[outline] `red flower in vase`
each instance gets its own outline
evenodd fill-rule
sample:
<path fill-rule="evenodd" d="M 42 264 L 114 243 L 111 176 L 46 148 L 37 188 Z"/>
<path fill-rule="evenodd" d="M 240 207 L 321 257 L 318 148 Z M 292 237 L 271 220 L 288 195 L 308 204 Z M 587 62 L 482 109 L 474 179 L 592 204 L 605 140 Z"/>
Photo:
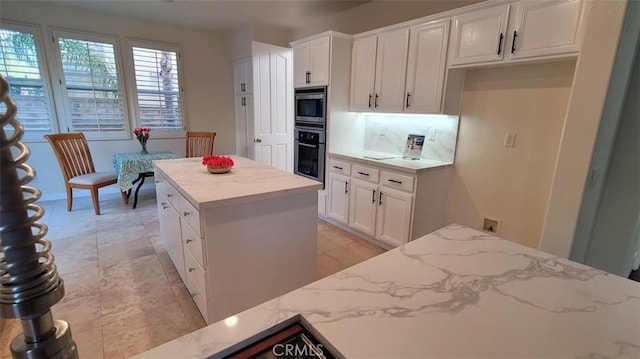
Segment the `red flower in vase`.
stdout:
<path fill-rule="evenodd" d="M 204 156 L 202 162 L 203 165 L 212 167 L 213 168 L 229 168 L 233 166 L 234 162 L 231 158 L 226 156 L 213 155 L 211 156 Z"/>

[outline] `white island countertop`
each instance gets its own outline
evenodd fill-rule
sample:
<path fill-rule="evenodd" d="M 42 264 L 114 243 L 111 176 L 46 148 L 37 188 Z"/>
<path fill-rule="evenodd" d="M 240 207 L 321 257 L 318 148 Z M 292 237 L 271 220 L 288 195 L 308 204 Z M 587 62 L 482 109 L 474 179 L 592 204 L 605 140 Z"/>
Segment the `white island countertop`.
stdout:
<path fill-rule="evenodd" d="M 203 358 L 224 353 L 231 347 L 275 324 L 301 314 L 321 336 L 347 358 L 585 358 L 640 357 L 640 284 L 458 225 L 451 225 L 440 230 L 328 277 L 141 354 L 136 358 Z"/>
<path fill-rule="evenodd" d="M 202 157 L 161 160 L 153 161 L 154 166 L 195 208 L 199 209 L 251 202 L 256 200 L 274 198 L 279 196 L 318 190 L 322 188 L 322 183 L 289 173 L 280 170 L 243 157 L 232 155 L 235 164 L 229 173 L 221 174 L 210 174 L 202 163 Z"/>
<path fill-rule="evenodd" d="M 339 158 L 358 161 L 362 163 L 367 163 L 381 167 L 387 168 L 393 170 L 397 170 L 414 174 L 424 170 L 448 166 L 452 166 L 452 162 L 446 162 L 433 160 L 419 159 L 420 160 L 403 159 L 402 156 L 377 152 L 365 151 L 361 152 L 330 152 L 329 155 L 334 158 Z"/>

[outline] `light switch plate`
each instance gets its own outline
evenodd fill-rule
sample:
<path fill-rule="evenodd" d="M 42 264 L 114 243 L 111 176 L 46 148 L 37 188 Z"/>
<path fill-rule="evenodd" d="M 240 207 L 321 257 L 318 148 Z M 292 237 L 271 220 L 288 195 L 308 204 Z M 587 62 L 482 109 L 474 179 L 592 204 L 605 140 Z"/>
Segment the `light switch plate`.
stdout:
<path fill-rule="evenodd" d="M 516 134 L 514 133 L 507 132 L 505 136 L 504 143 L 504 147 L 514 147 L 515 140 Z"/>

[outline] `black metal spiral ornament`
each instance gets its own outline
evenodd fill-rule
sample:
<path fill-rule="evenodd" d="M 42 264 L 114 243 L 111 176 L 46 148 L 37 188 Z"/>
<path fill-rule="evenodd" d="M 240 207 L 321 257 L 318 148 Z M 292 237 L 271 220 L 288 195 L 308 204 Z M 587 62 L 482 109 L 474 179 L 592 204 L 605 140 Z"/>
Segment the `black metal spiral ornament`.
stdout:
<path fill-rule="evenodd" d="M 6 113 L 0 113 L 0 133 L 1 137 L 0 154 L 0 313 L 3 318 L 20 318 L 23 330 L 11 343 L 11 351 L 13 358 L 78 358 L 76 346 L 72 339 L 70 327 L 66 321 L 54 320 L 50 308 L 64 297 L 64 284 L 57 272 L 53 256 L 50 252 L 51 244 L 44 237 L 47 232 L 47 226 L 37 221 L 44 215 L 44 210 L 35 203 L 41 196 L 41 192 L 35 188 L 26 186 L 35 176 L 35 171 L 25 163 L 30 153 L 28 147 L 21 140 L 25 129 L 16 118 L 17 107 L 10 97 L 9 86 L 5 78 L 0 75 L 0 102 L 6 106 Z M 7 138 L 6 127 L 9 133 Z M 17 157 L 12 156 L 17 152 Z"/>

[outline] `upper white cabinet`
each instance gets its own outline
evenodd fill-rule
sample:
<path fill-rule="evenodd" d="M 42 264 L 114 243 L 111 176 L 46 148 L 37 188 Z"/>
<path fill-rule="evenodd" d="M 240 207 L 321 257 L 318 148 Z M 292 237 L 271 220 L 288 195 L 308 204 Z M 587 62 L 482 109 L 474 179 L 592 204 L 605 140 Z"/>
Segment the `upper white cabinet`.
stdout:
<path fill-rule="evenodd" d="M 506 38 L 508 18 L 510 10 L 510 5 L 505 5 L 456 16 L 453 19 L 453 26 L 450 64 L 454 65 L 493 61 L 498 61 L 503 59 Z"/>
<path fill-rule="evenodd" d="M 410 34 L 406 80 L 406 88 L 404 108 L 405 112 L 430 113 L 439 112 L 441 108 L 445 74 L 450 19 L 446 19 L 416 26 L 410 28 Z"/>
<path fill-rule="evenodd" d="M 575 53 L 579 51 L 580 38 L 579 34 L 582 8 L 582 0 L 528 1 L 516 2 L 515 9 L 515 27 L 511 33 L 512 37 L 510 52 L 511 58 L 515 59 L 567 53 Z"/>
<path fill-rule="evenodd" d="M 330 37 L 331 36 L 327 35 L 322 37 L 299 43 L 293 46 L 294 64 L 294 87 L 324 86 L 328 86 L 329 80 Z"/>
<path fill-rule="evenodd" d="M 509 4 L 496 6 L 459 15 L 453 18 L 452 38 L 449 53 L 449 64 L 453 67 L 529 59 L 555 58 L 576 55 L 580 48 L 583 13 L 583 0 L 523 0 Z"/>
<path fill-rule="evenodd" d="M 350 109 L 356 111 L 371 111 L 394 112 L 402 111 L 404 104 L 404 95 L 406 68 L 409 34 L 409 28 L 380 33 L 376 35 L 355 39 L 353 44 L 352 63 L 352 81 L 351 86 Z"/>
<path fill-rule="evenodd" d="M 250 93 L 253 93 L 252 78 L 252 64 L 251 59 L 246 59 L 240 61 L 234 62 L 233 66 L 234 84 L 234 94 L 239 95 Z"/>

